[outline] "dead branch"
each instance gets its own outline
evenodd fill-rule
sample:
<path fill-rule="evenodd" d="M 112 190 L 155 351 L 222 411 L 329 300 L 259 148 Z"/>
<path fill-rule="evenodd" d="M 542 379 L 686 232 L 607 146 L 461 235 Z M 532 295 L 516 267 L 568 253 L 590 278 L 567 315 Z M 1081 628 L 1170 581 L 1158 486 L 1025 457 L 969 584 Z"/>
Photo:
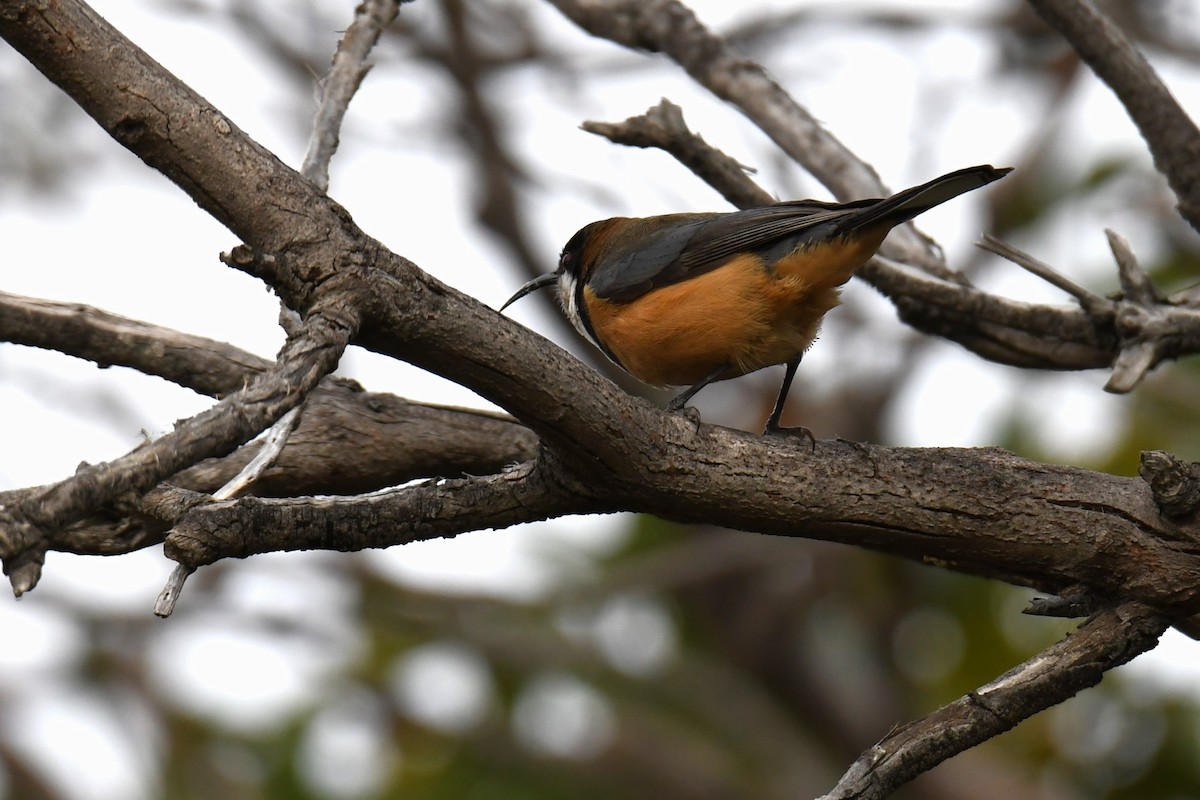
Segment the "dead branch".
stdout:
<path fill-rule="evenodd" d="M 1167 620 L 1144 606 L 1131 603 L 1095 614 L 1069 636 L 986 685 L 918 720 L 898 727 L 866 752 L 853 764 L 834 789 L 819 800 L 878 800 L 908 781 L 954 755 L 1011 728 L 1031 716 L 1057 704 L 1100 682 L 1103 673 L 1154 647 L 1167 626 Z"/>
<path fill-rule="evenodd" d="M 1110 87 L 1127 110 L 1146 142 L 1157 168 L 1166 178 L 1177 197 L 1179 212 L 1196 231 L 1200 229 L 1200 131 L 1150 65 L 1120 29 L 1088 0 L 1028 0 L 1042 18 L 1062 35 L 1102 81 Z"/>

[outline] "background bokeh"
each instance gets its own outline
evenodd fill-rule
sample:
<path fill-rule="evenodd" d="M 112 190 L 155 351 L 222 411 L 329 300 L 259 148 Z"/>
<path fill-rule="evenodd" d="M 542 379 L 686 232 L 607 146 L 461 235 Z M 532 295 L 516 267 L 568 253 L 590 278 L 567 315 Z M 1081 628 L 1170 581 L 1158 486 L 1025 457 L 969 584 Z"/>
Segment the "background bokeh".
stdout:
<path fill-rule="evenodd" d="M 363 554 L 283 554 L 215 565 L 195 574 L 169 621 L 149 613 L 171 566 L 158 548 L 109 559 L 50 554 L 41 586 L 18 602 L 0 600 L 0 798 L 680 798 L 805 797 L 825 792 L 857 754 L 892 728 L 983 683 L 1056 639 L 1069 624 L 1019 615 L 1030 593 L 849 548 L 620 516 L 564 519 Z M 662 153 L 616 147 L 577 128 L 583 120 L 623 120 L 669 97 L 705 139 L 756 170 L 759 183 L 781 198 L 829 196 L 732 109 L 699 90 L 672 62 L 589 39 L 547 4 L 523 0 L 421 0 L 403 7 L 348 115 L 329 190 L 364 230 L 446 282 L 495 307 L 534 271 L 550 269 L 564 240 L 584 223 L 607 216 L 724 208 L 721 198 Z M 1018 167 L 1004 182 L 923 215 L 920 225 L 980 287 L 1031 302 L 1067 303 L 1057 290 L 970 246 L 987 229 L 1103 294 L 1117 287 L 1102 229 L 1121 232 L 1165 290 L 1196 281 L 1200 239 L 1174 215 L 1172 198 L 1114 97 L 1018 2 L 704 2 L 691 3 L 703 21 L 731 38 L 897 189 L 975 162 Z M 274 296 L 216 259 L 237 242 L 172 185 L 124 151 L 9 47 L 0 46 L 0 290 L 92 305 L 271 355 L 282 342 Z M 1031 457 L 1132 475 L 1139 450 L 1159 448 L 1200 460 L 1195 361 L 1164 365 L 1129 397 L 1104 394 L 1104 373 L 1054 374 L 1004 368 L 902 327 L 890 305 L 864 284 L 852 281 L 802 368 L 787 415 L 824 436 L 916 446 L 1001 445 Z M 923 777 L 904 795 L 937 798 L 1200 798 L 1197 644 L 1170 632 L 1161 646 L 1081 695 Z M 95 0 L 102 15 L 290 165 L 300 164 L 320 76 L 354 6 L 347 0 Z M 109 460 L 211 402 L 157 379 L 14 345 L 0 347 L 0 489 L 56 481 L 85 461 Z M 1129 0 L 1106 3 L 1188 109 L 1200 108 L 1200 18 L 1188 2 Z M 486 407 L 472 392 L 404 365 L 352 348 L 339 371 L 374 389 L 424 401 Z M 752 429 L 772 404 L 780 373 L 770 370 L 704 390 L 697 402 L 706 420 Z M 544 299 L 515 306 L 512 315 L 603 369 Z"/>

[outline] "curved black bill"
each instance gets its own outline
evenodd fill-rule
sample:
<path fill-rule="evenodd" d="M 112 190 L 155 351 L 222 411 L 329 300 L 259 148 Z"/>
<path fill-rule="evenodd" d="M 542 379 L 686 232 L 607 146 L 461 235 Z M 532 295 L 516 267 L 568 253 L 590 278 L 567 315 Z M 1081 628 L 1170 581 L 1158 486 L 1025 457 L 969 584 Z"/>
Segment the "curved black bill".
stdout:
<path fill-rule="evenodd" d="M 498 312 L 503 312 L 503 310 L 517 300 L 533 292 L 549 286 L 557 281 L 558 277 L 558 272 L 553 272 L 541 275 L 531 280 L 525 284 L 499 308 Z"/>

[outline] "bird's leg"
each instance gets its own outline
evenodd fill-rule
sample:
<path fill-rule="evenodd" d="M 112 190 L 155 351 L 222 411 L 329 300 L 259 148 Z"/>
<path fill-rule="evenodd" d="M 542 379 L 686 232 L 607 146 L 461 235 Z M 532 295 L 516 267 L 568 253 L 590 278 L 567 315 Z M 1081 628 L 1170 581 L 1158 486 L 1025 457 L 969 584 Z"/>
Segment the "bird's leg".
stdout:
<path fill-rule="evenodd" d="M 693 385 L 671 400 L 666 409 L 671 412 L 677 412 L 683 410 L 689 401 L 696 393 L 709 384 L 717 380 L 727 369 L 729 365 L 721 364 L 701 380 Z"/>
<path fill-rule="evenodd" d="M 811 431 L 804 427 L 785 428 L 780 426 L 780 420 L 790 388 L 802 357 L 798 356 L 786 364 L 785 376 L 774 408 L 767 421 L 763 431 L 764 435 L 776 435 L 780 434 L 800 437 L 808 439 L 813 450 L 815 450 L 815 439 Z"/>

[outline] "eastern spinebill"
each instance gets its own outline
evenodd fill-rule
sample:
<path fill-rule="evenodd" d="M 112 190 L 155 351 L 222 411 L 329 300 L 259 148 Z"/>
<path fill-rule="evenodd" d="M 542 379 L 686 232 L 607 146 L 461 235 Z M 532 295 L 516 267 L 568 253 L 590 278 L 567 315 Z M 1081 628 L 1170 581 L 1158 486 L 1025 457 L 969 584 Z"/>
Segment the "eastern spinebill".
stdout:
<path fill-rule="evenodd" d="M 778 423 L 801 357 L 816 337 L 823 316 L 839 303 L 839 288 L 874 255 L 892 228 L 956 196 L 992 183 L 1012 170 L 983 165 L 959 170 L 885 198 L 839 203 L 799 200 L 728 213 L 682 213 L 640 218 L 619 217 L 594 222 L 580 229 L 563 248 L 556 271 L 534 278 L 519 289 L 499 310 L 532 292 L 557 283 L 560 305 L 574 327 L 620 367 L 647 384 L 690 386 L 669 403 L 669 410 L 681 410 L 702 387 L 777 364 L 787 365 L 784 380 L 763 433 L 789 431 L 812 437 L 804 428 L 784 429 Z"/>

